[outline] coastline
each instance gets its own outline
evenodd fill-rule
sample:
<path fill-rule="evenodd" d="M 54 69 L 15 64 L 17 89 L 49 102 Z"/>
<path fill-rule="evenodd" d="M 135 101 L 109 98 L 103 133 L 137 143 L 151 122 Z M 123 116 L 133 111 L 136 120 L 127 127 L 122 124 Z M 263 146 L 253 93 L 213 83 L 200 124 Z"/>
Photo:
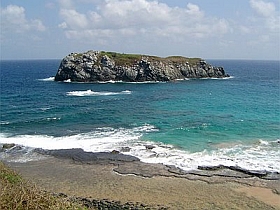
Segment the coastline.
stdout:
<path fill-rule="evenodd" d="M 112 155 L 107 156 L 103 154 L 102 159 L 98 158 L 93 161 L 89 159 L 85 161 L 78 156 L 78 159 L 71 156 L 63 157 L 44 155 L 43 159 L 23 163 L 15 162 L 10 162 L 6 164 L 20 173 L 25 179 L 30 180 L 41 188 L 50 192 L 63 194 L 71 197 L 115 201 L 123 203 L 140 203 L 155 209 L 165 208 L 168 209 L 280 209 L 280 180 L 267 180 L 252 176 L 246 175 L 242 177 L 236 172 L 228 172 L 225 177 L 225 170 L 218 173 L 210 170 L 203 174 L 191 173 L 185 173 L 177 168 L 160 164 L 147 164 L 134 159 L 121 159 L 124 157 L 116 153 L 107 153 Z"/>

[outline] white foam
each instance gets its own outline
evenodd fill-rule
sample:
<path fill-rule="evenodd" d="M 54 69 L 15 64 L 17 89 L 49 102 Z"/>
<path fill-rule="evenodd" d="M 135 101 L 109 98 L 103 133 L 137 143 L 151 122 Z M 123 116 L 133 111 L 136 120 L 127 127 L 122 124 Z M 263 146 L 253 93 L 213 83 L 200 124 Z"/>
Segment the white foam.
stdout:
<path fill-rule="evenodd" d="M 71 83 L 71 79 L 67 79 L 67 80 L 62 81 L 66 83 Z"/>
<path fill-rule="evenodd" d="M 157 130 L 153 126 L 149 125 L 145 125 L 143 126 L 137 127 L 129 129 L 119 128 L 120 129 L 106 128 L 99 128 L 94 131 L 88 133 L 84 133 L 70 136 L 66 136 L 58 137 L 43 135 L 24 135 L 10 136 L 6 134 L 0 134 L 0 143 L 13 143 L 21 145 L 28 147 L 48 149 L 62 149 L 81 148 L 87 151 L 98 152 L 107 151 L 111 151 L 116 148 L 119 148 L 120 143 L 124 144 L 129 141 L 133 141 L 139 139 L 144 133 L 153 131 Z"/>
<path fill-rule="evenodd" d="M 147 153 L 144 155 L 142 155 L 142 161 L 152 163 L 161 163 L 169 165 L 174 165 L 185 170 L 190 170 L 197 169 L 198 166 L 215 166 L 219 165 L 232 166 L 238 166 L 245 169 L 252 170 L 260 170 L 275 171 L 280 172 L 280 155 L 279 144 L 278 144 L 271 142 L 267 144 L 258 144 L 248 145 L 238 144 L 232 147 L 222 148 L 215 150 L 210 151 L 204 150 L 200 152 L 191 153 L 186 151 L 179 150 L 171 146 L 167 147 L 166 146 L 158 145 L 152 151 L 148 151 L 143 148 L 136 147 L 132 153 L 137 156 L 142 153 Z"/>
<path fill-rule="evenodd" d="M 96 83 L 105 84 L 110 83 L 114 84 L 115 83 L 122 83 L 122 81 L 118 81 L 111 80 L 107 81 L 99 81 Z"/>
<path fill-rule="evenodd" d="M 41 109 L 39 110 L 46 111 L 51 109 L 51 107 L 43 107 L 38 109 Z"/>
<path fill-rule="evenodd" d="M 47 121 L 51 121 L 60 120 L 62 119 L 59 117 L 53 117 L 51 118 L 46 118 Z"/>
<path fill-rule="evenodd" d="M 24 163 L 22 162 L 27 162 L 35 160 L 41 160 L 47 158 L 46 156 L 43 156 L 33 152 L 33 148 L 25 147 L 26 148 L 19 147 L 17 148 L 15 147 L 8 150 L 10 151 L 7 152 L 0 152 L 0 159 L 4 159 L 9 161 L 10 162 L 19 162 Z"/>
<path fill-rule="evenodd" d="M 205 150 L 198 152 L 191 152 L 178 149 L 171 145 L 164 144 L 159 142 L 150 142 L 141 140 L 142 135 L 149 132 L 157 131 L 156 128 L 150 125 L 144 125 L 144 126 L 127 129 L 121 128 L 117 129 L 109 128 L 100 128 L 88 133 L 59 137 L 36 135 L 28 135 L 14 136 L 10 137 L 6 135 L 0 135 L 0 143 L 14 143 L 29 147 L 48 149 L 62 149 L 81 148 L 86 151 L 97 152 L 110 152 L 113 150 L 117 150 L 129 155 L 137 156 L 141 161 L 149 163 L 160 163 L 168 165 L 173 165 L 187 171 L 197 169 L 198 166 L 215 166 L 219 165 L 232 166 L 237 166 L 249 170 L 265 170 L 273 172 L 280 172 L 280 144 L 276 141 L 257 141 L 252 144 L 241 144 L 243 143 L 230 144 L 210 150 Z M 154 149 L 147 149 L 146 145 L 153 145 Z M 123 148 L 129 147 L 129 150 Z"/>
<path fill-rule="evenodd" d="M 87 90 L 85 91 L 75 91 L 67 92 L 67 95 L 70 96 L 81 96 L 79 97 L 84 96 L 102 96 L 117 95 L 126 94 L 130 94 L 133 92 L 128 90 L 127 90 L 119 92 L 104 92 L 106 91 L 100 92 L 96 92 L 91 90 Z"/>
<path fill-rule="evenodd" d="M 230 77 L 219 77 L 221 78 L 215 77 L 210 77 L 200 78 L 198 79 L 207 80 L 224 80 L 233 79 L 236 77 L 232 76 L 228 76 Z"/>
<path fill-rule="evenodd" d="M 54 81 L 55 79 L 55 77 L 49 77 L 48 78 L 40 79 L 37 80 L 41 81 Z"/>
<path fill-rule="evenodd" d="M 129 82 L 120 80 L 118 81 L 108 81 L 102 82 L 104 81 L 97 82 L 100 83 L 118 83 L 133 84 L 154 84 L 161 83 L 165 83 L 167 82 L 157 81 L 150 81 L 136 82 Z"/>

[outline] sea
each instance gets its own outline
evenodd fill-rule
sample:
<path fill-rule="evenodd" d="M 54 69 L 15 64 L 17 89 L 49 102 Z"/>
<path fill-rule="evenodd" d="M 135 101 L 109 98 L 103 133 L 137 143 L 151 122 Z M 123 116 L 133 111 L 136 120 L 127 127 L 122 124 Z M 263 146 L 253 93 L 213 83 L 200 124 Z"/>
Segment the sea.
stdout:
<path fill-rule="evenodd" d="M 280 172 L 280 61 L 234 60 L 208 60 L 213 66 L 222 66 L 231 77 L 222 79 L 188 79 L 170 82 L 128 83 L 123 82 L 83 83 L 73 83 L 69 81 L 55 82 L 54 78 L 61 60 L 1 60 L 1 88 L 0 109 L 1 115 L 0 144 L 7 143 L 16 143 L 22 155 L 15 155 L 15 152 L 0 152 L 0 159 L 8 161 L 25 162 L 42 158 L 32 150 L 38 148 L 55 150 L 62 149 L 81 148 L 86 151 L 97 152 L 109 152 L 116 150 L 124 154 L 136 156 L 143 162 L 173 165 L 187 171 L 196 169 L 200 166 L 236 166 L 249 170 L 265 170 L 271 172 Z"/>

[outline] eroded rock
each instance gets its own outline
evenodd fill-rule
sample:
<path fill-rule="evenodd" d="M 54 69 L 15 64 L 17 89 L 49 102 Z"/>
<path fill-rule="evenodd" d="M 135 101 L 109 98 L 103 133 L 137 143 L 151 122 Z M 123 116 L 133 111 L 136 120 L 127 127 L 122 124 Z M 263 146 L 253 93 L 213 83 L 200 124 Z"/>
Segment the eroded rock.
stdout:
<path fill-rule="evenodd" d="M 229 75 L 225 73 L 223 67 L 215 67 L 209 64 L 205 61 L 199 58 L 187 58 L 179 56 L 174 56 L 165 58 L 161 58 L 153 56 L 139 55 L 124 54 L 108 52 L 93 51 L 89 51 L 84 53 L 71 53 L 62 60 L 56 75 L 55 77 L 55 81 L 60 81 L 85 82 L 115 81 L 134 82 L 157 81 L 171 81 L 179 79 L 192 78 L 218 78 L 229 77 Z"/>

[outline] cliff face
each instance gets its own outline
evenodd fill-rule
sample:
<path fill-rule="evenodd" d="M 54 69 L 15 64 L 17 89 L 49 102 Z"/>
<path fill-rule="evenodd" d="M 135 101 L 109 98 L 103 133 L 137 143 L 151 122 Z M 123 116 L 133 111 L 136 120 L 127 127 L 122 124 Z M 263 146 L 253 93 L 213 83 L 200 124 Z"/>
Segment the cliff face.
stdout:
<path fill-rule="evenodd" d="M 55 78 L 56 81 L 61 81 L 70 80 L 73 82 L 87 82 L 110 81 L 139 82 L 150 81 L 170 81 L 178 79 L 193 78 L 221 78 L 229 76 L 222 67 L 214 67 L 207 63 L 203 60 L 198 58 L 188 58 L 177 56 L 162 58 L 153 56 L 137 55 L 114 53 L 111 52 L 89 51 L 84 53 L 71 53 L 62 60 Z"/>

